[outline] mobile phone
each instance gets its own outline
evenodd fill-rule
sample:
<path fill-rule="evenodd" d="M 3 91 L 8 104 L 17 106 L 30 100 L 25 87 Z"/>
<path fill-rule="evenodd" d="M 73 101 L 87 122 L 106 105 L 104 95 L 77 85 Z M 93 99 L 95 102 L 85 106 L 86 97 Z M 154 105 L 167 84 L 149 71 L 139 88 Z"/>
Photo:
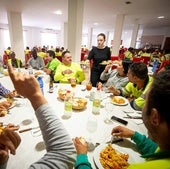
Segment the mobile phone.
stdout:
<path fill-rule="evenodd" d="M 113 116 L 112 115 L 111 120 L 119 121 L 118 122 L 123 124 L 126 125 L 128 124 L 128 121 L 127 121 L 115 116 Z"/>

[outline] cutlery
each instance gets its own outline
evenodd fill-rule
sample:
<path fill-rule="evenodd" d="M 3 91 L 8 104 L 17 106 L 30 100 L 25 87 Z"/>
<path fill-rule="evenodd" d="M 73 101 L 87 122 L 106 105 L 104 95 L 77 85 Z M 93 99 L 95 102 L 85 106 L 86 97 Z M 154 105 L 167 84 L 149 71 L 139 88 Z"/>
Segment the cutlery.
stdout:
<path fill-rule="evenodd" d="M 127 116 L 123 118 L 136 119 L 142 119 L 142 116 L 132 116 L 128 114 L 125 115 Z"/>
<path fill-rule="evenodd" d="M 85 91 L 87 89 L 85 88 L 83 89 L 81 89 L 81 91 Z"/>
<path fill-rule="evenodd" d="M 142 119 L 142 117 L 136 116 L 132 117 L 128 116 L 129 117 L 125 117 L 123 118 L 132 119 Z"/>
<path fill-rule="evenodd" d="M 110 144 L 121 142 L 123 141 L 123 138 L 118 138 L 113 136 L 112 138 L 111 136 L 111 140 L 105 143 L 107 144 L 112 143 Z"/>
<path fill-rule="evenodd" d="M 107 144 L 112 144 L 120 142 L 124 141 L 123 140 L 123 138 L 118 138 L 113 136 L 113 137 L 110 138 L 112 139 L 104 143 Z M 98 146 L 103 143 L 98 143 L 98 141 L 95 145 L 96 148 Z"/>
<path fill-rule="evenodd" d="M 40 126 L 36 127 L 32 127 L 20 130 L 19 129 L 19 133 L 21 133 L 29 131 L 34 129 L 38 129 L 39 127 Z M 35 132 L 36 132 L 36 131 L 35 130 Z M 38 132 L 38 131 L 37 130 L 37 132 Z"/>

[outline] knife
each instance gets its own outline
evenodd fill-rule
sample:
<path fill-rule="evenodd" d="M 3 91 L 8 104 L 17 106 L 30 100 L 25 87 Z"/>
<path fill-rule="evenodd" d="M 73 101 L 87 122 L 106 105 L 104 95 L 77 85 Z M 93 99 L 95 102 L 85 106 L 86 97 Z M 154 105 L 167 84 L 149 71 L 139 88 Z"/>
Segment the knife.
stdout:
<path fill-rule="evenodd" d="M 128 116 L 124 117 L 124 118 L 133 119 L 142 119 L 142 117 L 138 116 L 132 116 L 134 117 L 130 116 L 126 117 Z"/>

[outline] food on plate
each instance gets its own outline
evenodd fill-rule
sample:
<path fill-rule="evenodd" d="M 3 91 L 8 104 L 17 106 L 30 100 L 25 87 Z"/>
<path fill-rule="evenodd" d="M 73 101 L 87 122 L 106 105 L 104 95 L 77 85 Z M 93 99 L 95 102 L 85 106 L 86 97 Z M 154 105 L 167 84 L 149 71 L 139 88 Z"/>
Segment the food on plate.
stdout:
<path fill-rule="evenodd" d="M 9 100 L 5 101 L 0 102 L 0 117 L 1 117 L 5 116 L 8 112 L 8 109 L 14 104 L 13 101 Z"/>
<path fill-rule="evenodd" d="M 102 61 L 101 64 L 104 65 L 111 64 L 113 62 L 110 60 L 106 61 Z"/>
<path fill-rule="evenodd" d="M 73 98 L 72 102 L 73 100 L 72 107 L 74 109 L 79 109 L 77 110 L 84 109 L 87 103 L 87 100 L 83 98 L 77 97 L 75 98 Z"/>
<path fill-rule="evenodd" d="M 34 76 L 42 75 L 42 72 L 38 71 L 34 73 Z"/>
<path fill-rule="evenodd" d="M 3 71 L 3 73 L 5 76 L 9 76 L 9 75 L 8 71 Z"/>
<path fill-rule="evenodd" d="M 100 153 L 100 159 L 99 157 L 100 162 L 102 165 L 104 169 L 124 169 L 128 167 L 129 165 L 128 160 L 129 156 L 128 154 L 124 154 L 117 151 L 112 147 L 112 144 L 108 144 Z"/>
<path fill-rule="evenodd" d="M 66 89 L 59 89 L 58 92 L 59 98 L 63 100 L 65 99 L 66 95 L 71 94 L 71 91 Z"/>
<path fill-rule="evenodd" d="M 112 102 L 119 104 L 124 104 L 125 103 L 125 99 L 121 97 L 115 96 L 111 98 Z"/>

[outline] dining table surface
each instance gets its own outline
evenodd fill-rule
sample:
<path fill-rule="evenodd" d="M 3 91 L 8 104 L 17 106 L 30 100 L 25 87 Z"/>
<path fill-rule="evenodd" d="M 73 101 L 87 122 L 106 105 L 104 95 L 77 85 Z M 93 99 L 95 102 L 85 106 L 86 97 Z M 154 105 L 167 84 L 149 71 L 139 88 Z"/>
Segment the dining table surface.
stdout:
<path fill-rule="evenodd" d="M 114 119 L 111 123 L 105 123 L 104 121 L 106 117 L 105 102 L 111 102 L 111 94 L 101 90 L 101 100 L 100 113 L 96 115 L 92 113 L 93 101 L 85 97 L 92 91 L 97 92 L 96 88 L 93 87 L 91 91 L 87 91 L 85 85 L 79 85 L 77 84 L 75 88 L 72 88 L 70 84 L 66 84 L 54 83 L 53 93 L 49 93 L 49 76 L 41 71 L 40 76 L 42 77 L 44 84 L 43 88 L 45 97 L 53 108 L 56 114 L 64 125 L 68 132 L 71 138 L 82 137 L 88 139 L 91 134 L 92 140 L 96 145 L 96 149 L 102 145 L 105 145 L 111 138 L 111 132 L 112 128 L 118 125 L 124 125 Z M 20 130 L 31 128 L 33 129 L 26 132 L 20 133 L 18 132 L 21 138 L 21 143 L 18 148 L 15 155 L 10 155 L 8 162 L 7 169 L 25 169 L 29 167 L 33 163 L 41 158 L 46 152 L 43 142 L 43 140 L 35 114 L 31 104 L 28 99 L 22 97 L 20 98 L 14 98 L 14 105 L 9 109 L 9 113 L 4 117 L 0 117 L 0 121 L 4 124 L 12 123 L 16 125 L 20 125 Z M 109 119 L 113 115 L 125 120 L 129 123 L 125 126 L 131 129 L 147 135 L 147 131 L 143 123 L 142 119 L 127 118 L 134 115 L 142 116 L 141 111 L 137 111 L 133 110 L 128 102 L 126 105 L 117 105 L 113 104 L 113 109 L 109 113 Z M 73 92 L 75 97 L 81 97 L 87 99 L 87 104 L 85 108 L 81 110 L 73 110 L 70 118 L 66 118 L 63 116 L 64 112 L 64 101 L 59 98 L 58 91 L 60 89 L 65 89 L 69 90 Z M 125 140 L 121 143 L 117 143 L 118 146 L 123 145 L 131 157 L 138 159 L 134 153 L 132 153 L 136 150 L 132 150 L 133 142 L 129 139 Z M 88 118 L 94 116 L 97 120 L 97 130 L 93 133 L 89 133 L 87 129 L 87 122 Z M 0 83 L 10 90 L 14 90 L 14 87 L 9 76 L 3 76 L 1 73 L 0 79 Z M 97 168 L 95 167 L 101 168 L 95 162 L 96 156 L 95 158 L 96 153 L 95 150 L 87 153 L 93 169 Z M 28 70 L 23 69 L 22 72 L 26 74 Z M 140 154 L 136 155 L 140 157 Z"/>

